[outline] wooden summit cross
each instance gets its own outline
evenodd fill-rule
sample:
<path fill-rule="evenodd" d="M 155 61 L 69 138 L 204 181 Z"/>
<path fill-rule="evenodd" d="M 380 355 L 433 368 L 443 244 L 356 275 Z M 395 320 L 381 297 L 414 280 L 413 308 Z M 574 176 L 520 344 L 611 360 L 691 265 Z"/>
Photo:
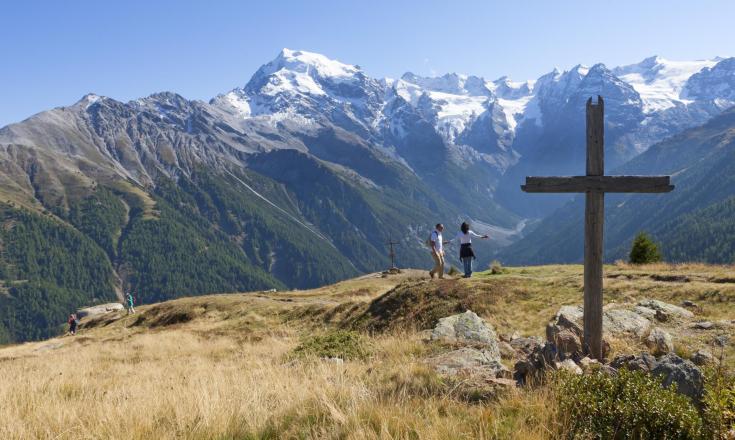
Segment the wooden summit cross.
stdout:
<path fill-rule="evenodd" d="M 603 234 L 604 212 L 604 194 L 608 192 L 661 193 L 673 191 L 674 187 L 670 183 L 670 176 L 604 176 L 604 103 L 602 97 L 598 95 L 598 103 L 594 105 L 591 97 L 586 103 L 586 134 L 587 144 L 586 175 L 566 177 L 526 177 L 526 185 L 520 186 L 523 191 L 531 193 L 586 193 L 585 214 L 584 273 L 584 312 L 583 319 L 585 352 L 595 359 L 602 360 L 602 326 L 603 304 L 602 290 L 603 280 Z"/>
<path fill-rule="evenodd" d="M 392 241 L 392 236 L 387 243 L 390 247 L 390 251 L 389 255 L 391 259 L 391 265 L 390 270 L 397 269 L 396 265 L 395 264 L 395 257 L 396 255 L 394 250 L 394 246 L 400 244 L 399 242 Z"/>

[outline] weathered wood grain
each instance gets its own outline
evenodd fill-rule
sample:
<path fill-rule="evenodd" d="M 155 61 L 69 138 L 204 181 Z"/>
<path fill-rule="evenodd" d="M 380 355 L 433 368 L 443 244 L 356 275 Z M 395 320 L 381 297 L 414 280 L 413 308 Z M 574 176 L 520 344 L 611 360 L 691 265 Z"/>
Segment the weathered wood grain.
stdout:
<path fill-rule="evenodd" d="M 598 102 L 595 106 L 590 97 L 586 104 L 586 131 L 587 151 L 586 176 L 602 176 L 604 173 L 604 101 L 602 97 L 598 95 Z"/>
<path fill-rule="evenodd" d="M 595 359 L 602 360 L 603 354 L 602 324 L 603 316 L 603 247 L 604 215 L 604 196 L 606 192 L 655 193 L 669 192 L 674 189 L 669 176 L 604 176 L 604 102 L 602 97 L 598 95 L 598 103 L 593 105 L 591 97 L 586 103 L 586 137 L 587 149 L 586 176 L 526 177 L 526 184 L 521 186 L 522 191 L 533 193 L 585 193 L 584 288 L 583 340 L 585 353 Z"/>
<path fill-rule="evenodd" d="M 603 289 L 603 240 L 604 218 L 604 193 L 586 193 L 585 218 L 584 271 L 584 308 L 583 319 L 584 347 L 587 354 L 591 357 L 600 361 L 603 357 L 602 347 Z"/>
<path fill-rule="evenodd" d="M 526 184 L 521 186 L 522 191 L 533 193 L 572 193 L 595 192 L 606 192 L 621 193 L 625 192 L 638 193 L 661 193 L 673 191 L 674 187 L 670 182 L 670 176 L 551 176 L 549 177 L 526 177 Z"/>

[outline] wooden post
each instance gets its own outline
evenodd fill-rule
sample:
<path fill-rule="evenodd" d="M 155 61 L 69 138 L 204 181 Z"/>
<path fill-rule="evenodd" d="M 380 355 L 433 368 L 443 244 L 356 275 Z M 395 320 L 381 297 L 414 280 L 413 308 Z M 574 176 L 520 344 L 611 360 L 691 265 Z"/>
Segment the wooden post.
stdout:
<path fill-rule="evenodd" d="M 593 105 L 591 99 L 587 100 L 586 112 L 587 134 L 586 132 L 587 149 L 586 176 L 576 176 L 526 177 L 526 184 L 521 186 L 522 191 L 533 193 L 570 192 L 585 193 L 584 297 L 584 352 L 595 359 L 602 359 L 603 352 L 602 341 L 603 303 L 603 236 L 604 214 L 604 192 L 662 193 L 671 191 L 675 188 L 670 183 L 670 176 L 604 176 L 604 101 L 599 95 L 597 105 Z"/>
<path fill-rule="evenodd" d="M 390 247 L 390 251 L 389 255 L 391 259 L 391 265 L 390 270 L 395 269 L 397 268 L 395 264 L 395 256 L 394 245 L 398 245 L 400 243 L 398 242 L 394 242 L 391 237 L 387 243 Z"/>
<path fill-rule="evenodd" d="M 586 193 L 585 216 L 584 275 L 584 342 L 586 352 L 593 358 L 601 360 L 603 355 L 602 350 L 602 330 L 603 308 L 602 282 L 603 278 L 603 237 L 604 215 L 604 192 L 589 189 Z M 586 109 L 587 127 L 587 153 L 586 176 L 602 176 L 604 172 L 604 103 L 602 97 L 598 97 L 598 104 L 593 106 L 591 98 L 587 101 Z"/>

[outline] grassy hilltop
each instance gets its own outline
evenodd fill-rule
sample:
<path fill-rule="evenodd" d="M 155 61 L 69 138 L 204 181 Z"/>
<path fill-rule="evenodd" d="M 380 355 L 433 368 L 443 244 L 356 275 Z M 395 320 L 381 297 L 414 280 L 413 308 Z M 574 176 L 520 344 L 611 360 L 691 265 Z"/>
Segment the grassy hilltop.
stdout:
<path fill-rule="evenodd" d="M 582 303 L 582 266 L 540 266 L 503 269 L 502 274 L 478 273 L 475 278 L 429 281 L 422 270 L 384 277 L 369 275 L 314 290 L 201 296 L 140 307 L 137 315 L 111 314 L 85 321 L 79 335 L 0 348 L 0 421 L 0 438 L 135 438 L 351 438 L 511 438 L 526 439 L 555 438 L 564 428 L 564 415 L 557 411 L 558 390 L 553 387 L 505 389 L 501 392 L 469 390 L 468 384 L 439 377 L 424 360 L 447 348 L 426 340 L 426 332 L 439 318 L 470 309 L 491 323 L 499 334 L 543 335 L 546 324 L 561 306 Z M 620 264 L 605 267 L 605 302 L 629 303 L 648 298 L 679 304 L 686 299 L 695 302 L 697 319 L 715 321 L 735 319 L 735 267 L 696 265 L 658 265 L 634 267 Z M 733 334 L 733 326 L 723 330 L 672 329 L 676 352 L 684 357 L 700 346 L 712 348 L 715 335 Z M 613 354 L 640 351 L 644 347 L 637 341 L 611 339 Z M 732 367 L 735 355 L 730 344 L 725 351 L 725 363 Z"/>

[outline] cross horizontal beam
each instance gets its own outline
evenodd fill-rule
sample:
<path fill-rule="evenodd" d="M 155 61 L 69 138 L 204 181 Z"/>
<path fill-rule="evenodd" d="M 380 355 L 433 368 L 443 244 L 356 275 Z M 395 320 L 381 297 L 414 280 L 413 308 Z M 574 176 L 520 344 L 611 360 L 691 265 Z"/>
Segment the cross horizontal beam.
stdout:
<path fill-rule="evenodd" d="M 672 191 L 674 187 L 670 182 L 670 176 L 556 176 L 552 177 L 526 177 L 526 184 L 520 187 L 524 192 L 535 193 L 568 193 L 605 192 L 620 193 L 624 192 L 641 193 L 663 193 Z"/>

